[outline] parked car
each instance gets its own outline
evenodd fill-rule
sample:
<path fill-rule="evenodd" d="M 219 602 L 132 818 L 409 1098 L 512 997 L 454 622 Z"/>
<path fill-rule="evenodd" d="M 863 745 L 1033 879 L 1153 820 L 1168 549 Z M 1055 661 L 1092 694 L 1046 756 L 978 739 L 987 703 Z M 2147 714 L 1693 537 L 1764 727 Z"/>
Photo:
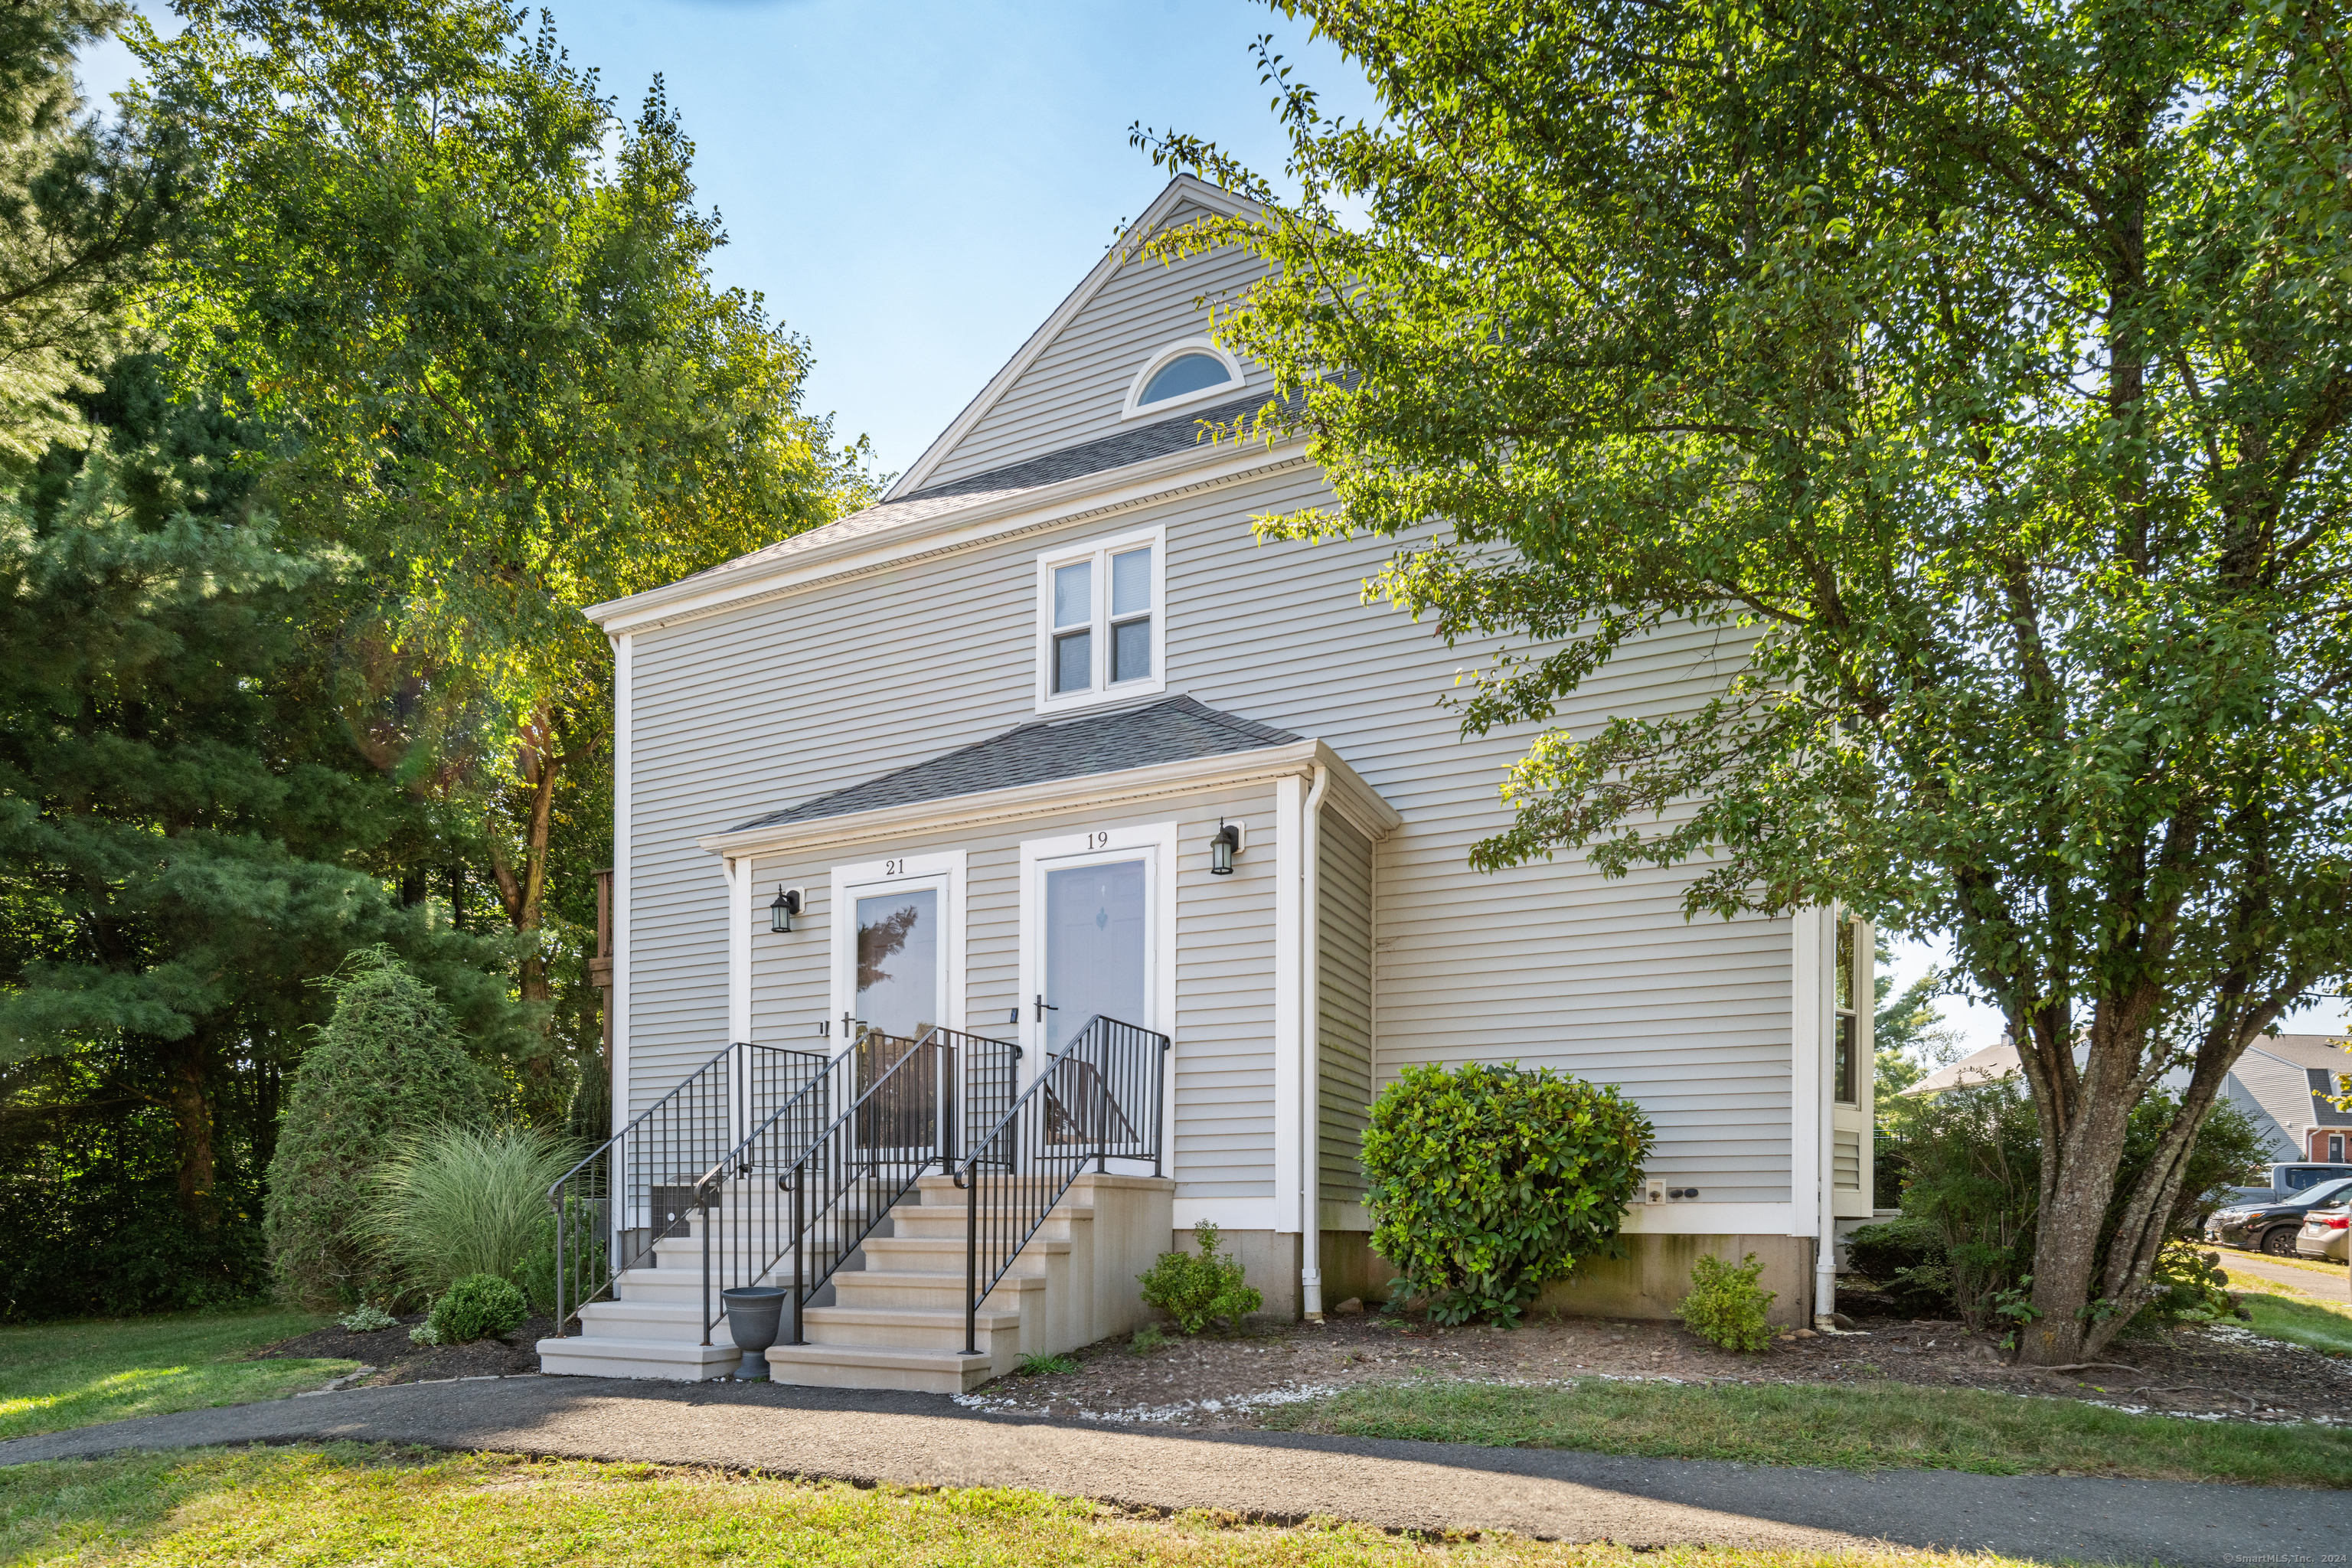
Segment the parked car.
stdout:
<path fill-rule="evenodd" d="M 2276 1163 L 2269 1168 L 2270 1184 L 2232 1187 L 2223 1207 L 2242 1207 L 2298 1197 L 2305 1190 L 2323 1183 L 2352 1178 L 2352 1164 L 2306 1162 Z"/>
<path fill-rule="evenodd" d="M 2352 1261 L 2352 1195 L 2347 1195 L 2308 1211 L 2295 1240 L 2300 1255 L 2341 1264 Z"/>
<path fill-rule="evenodd" d="M 2286 1198 L 2250 1205 L 2235 1205 L 2217 1210 L 2206 1223 L 2207 1239 L 2221 1245 L 2280 1256 L 2294 1256 L 2305 1220 L 2312 1210 L 2327 1207 L 2331 1202 L 2352 1194 L 2352 1179 L 2340 1179 L 2312 1185 Z"/>

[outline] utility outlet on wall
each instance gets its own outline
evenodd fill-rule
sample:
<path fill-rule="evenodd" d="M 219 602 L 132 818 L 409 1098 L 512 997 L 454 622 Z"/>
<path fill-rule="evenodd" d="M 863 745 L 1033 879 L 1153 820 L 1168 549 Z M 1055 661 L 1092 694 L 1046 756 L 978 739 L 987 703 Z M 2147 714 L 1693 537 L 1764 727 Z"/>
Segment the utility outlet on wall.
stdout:
<path fill-rule="evenodd" d="M 1665 1189 L 1662 1184 L 1647 1184 L 1645 1202 L 1647 1205 L 1661 1205 L 1665 1200 Z"/>

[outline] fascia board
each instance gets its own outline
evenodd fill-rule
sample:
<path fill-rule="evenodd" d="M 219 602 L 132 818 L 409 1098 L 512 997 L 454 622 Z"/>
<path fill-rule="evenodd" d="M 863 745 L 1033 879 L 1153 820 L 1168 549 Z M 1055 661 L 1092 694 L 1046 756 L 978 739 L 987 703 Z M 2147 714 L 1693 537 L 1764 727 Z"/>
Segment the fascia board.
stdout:
<path fill-rule="evenodd" d="M 920 489 L 946 457 L 1099 292 L 1120 268 L 1134 259 L 1134 239 L 1154 233 L 1179 204 L 1189 199 L 1232 217 L 1247 214 L 1252 205 L 1231 193 L 1188 175 L 1178 175 L 1162 191 L 1021 348 L 885 494 L 886 501 Z"/>
<path fill-rule="evenodd" d="M 837 848 L 942 827 L 971 828 L 1086 807 L 1133 805 L 1217 786 L 1271 781 L 1278 777 L 1308 775 L 1318 763 L 1329 768 L 1334 784 L 1350 802 L 1349 812 L 1385 825 L 1374 836 L 1401 825 L 1402 819 L 1323 742 L 1309 740 L 1244 752 L 1049 781 L 781 825 L 751 827 L 705 836 L 696 842 L 705 851 L 727 857 L 779 853 L 811 847 Z"/>
<path fill-rule="evenodd" d="M 583 614 L 610 636 L 649 630 L 1006 537 L 1113 514 L 1305 465 L 1304 435 L 1291 435 L 1268 445 L 1254 442 L 1210 448 L 1188 450 L 937 514 L 882 533 L 856 535 L 777 559 L 772 565 L 743 569 L 717 583 L 688 579 L 627 597 L 587 606 Z"/>

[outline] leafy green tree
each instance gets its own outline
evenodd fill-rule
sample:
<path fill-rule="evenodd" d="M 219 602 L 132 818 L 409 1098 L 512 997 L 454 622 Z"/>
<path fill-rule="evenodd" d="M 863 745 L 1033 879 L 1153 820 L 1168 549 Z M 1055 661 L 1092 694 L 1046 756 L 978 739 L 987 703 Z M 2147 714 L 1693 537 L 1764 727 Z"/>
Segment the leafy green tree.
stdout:
<path fill-rule="evenodd" d="M 99 441 L 85 453 L 58 447 L 0 504 L 0 1078 L 9 1091 L 0 1120 L 8 1177 L 0 1197 L 26 1268 L 15 1275 L 6 1310 L 21 1316 L 215 1300 L 251 1291 L 259 1256 L 260 1181 L 274 1134 L 278 1083 L 326 1003 L 307 981 L 334 969 L 352 947 L 390 941 L 416 954 L 487 1055 L 512 1048 L 506 945 L 430 927 L 390 890 L 382 859 L 416 815 L 404 795 L 358 759 L 328 700 L 312 627 L 333 617 L 337 560 L 284 547 L 236 468 L 237 425 L 217 408 L 174 400 L 153 361 L 129 360 L 87 409 Z"/>
<path fill-rule="evenodd" d="M 558 805 L 567 784 L 596 794 L 610 734 L 610 651 L 583 607 L 682 576 L 833 517 L 866 494 L 862 451 L 836 452 L 826 422 L 798 412 L 806 347 L 770 321 L 757 297 L 712 288 L 707 260 L 725 236 L 694 204 L 690 142 L 656 83 L 637 118 L 624 121 L 543 26 L 533 38 L 493 0 L 188 0 L 176 37 L 136 30 L 133 46 L 151 75 L 140 112 L 186 127 L 211 178 L 210 199 L 158 308 L 178 352 L 218 385 L 245 386 L 284 442 L 269 494 L 292 529 L 355 552 L 382 586 L 354 727 L 387 773 L 473 816 L 482 875 L 508 924 L 536 938 L 547 929 Z M 566 1084 L 551 1050 L 525 1063 L 525 1098 L 535 1121 L 560 1121 Z M 521 997 L 543 1007 L 552 1000 L 551 957 L 542 942 L 520 961 Z"/>
<path fill-rule="evenodd" d="M 87 112 L 71 71 L 74 53 L 112 31 L 131 11 L 117 0 L 22 0 L 0 8 L 0 464 L 20 470 L 80 423 L 73 395 L 96 390 L 95 373 L 113 358 L 124 342 L 124 305 L 148 271 L 156 242 L 173 231 L 185 194 L 181 146 L 166 127 L 101 123 Z"/>
<path fill-rule="evenodd" d="M 1456 640 L 1509 647 L 1476 671 L 1466 727 L 1551 718 L 1556 701 L 1656 628 L 1701 625 L 1746 661 L 1708 701 L 1539 737 L 1507 780 L 1515 826 L 1473 851 L 1490 868 L 1580 847 L 1605 871 L 1691 862 L 1690 913 L 1846 904 L 1897 933 L 1951 932 L 1966 985 L 2002 1010 L 2021 1045 L 2042 1138 L 2028 1361 L 2059 1364 L 2091 1357 L 2143 1304 L 2199 1132 L 2245 1047 L 2352 964 L 2345 580 L 2352 569 L 2351 26 L 2333 1 L 2264 10 L 2220 0 L 2076 0 L 1950 8 L 1863 0 L 1426 0 L 1388 6 L 1307 0 L 1297 7 L 1368 74 L 1385 111 L 1376 123 L 1335 123 L 1268 51 L 1297 195 L 1289 199 L 1206 142 L 1137 132 L 1159 155 L 1255 195 L 1263 216 L 1196 225 L 1168 246 L 1248 245 L 1274 268 L 1219 320 L 1222 338 L 1273 367 L 1339 502 L 1259 522 L 1285 537 L 1363 530 L 1403 542 L 1377 589 Z M 2171 1066 L 2189 1076 L 2147 1160 L 2117 1188 L 2133 1110 Z"/>

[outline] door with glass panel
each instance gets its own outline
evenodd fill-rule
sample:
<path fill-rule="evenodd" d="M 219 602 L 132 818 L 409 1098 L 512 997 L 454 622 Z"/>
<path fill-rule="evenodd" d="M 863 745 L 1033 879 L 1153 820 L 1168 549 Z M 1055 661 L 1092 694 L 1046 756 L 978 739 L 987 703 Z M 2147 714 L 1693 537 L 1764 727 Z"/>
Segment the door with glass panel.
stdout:
<path fill-rule="evenodd" d="M 1110 1064 L 1102 1040 L 1081 1045 L 1071 1059 L 1054 1064 L 1097 1016 L 1149 1029 L 1154 1021 L 1150 858 L 1143 855 L 1043 864 L 1039 871 L 1036 1025 L 1042 1051 L 1038 1070 L 1050 1072 L 1045 1135 L 1047 1144 L 1122 1145 L 1134 1137 L 1129 1111 L 1103 1070 Z"/>
<path fill-rule="evenodd" d="M 853 1016 L 848 1021 L 855 1045 L 855 1092 L 860 1100 L 941 1017 L 945 963 L 940 889 L 933 886 L 856 893 L 856 942 Z M 861 1114 L 857 1135 L 861 1144 L 899 1146 L 924 1142 L 936 1118 L 935 1086 L 928 1082 L 919 1091 L 890 1094 L 888 1109 Z"/>

